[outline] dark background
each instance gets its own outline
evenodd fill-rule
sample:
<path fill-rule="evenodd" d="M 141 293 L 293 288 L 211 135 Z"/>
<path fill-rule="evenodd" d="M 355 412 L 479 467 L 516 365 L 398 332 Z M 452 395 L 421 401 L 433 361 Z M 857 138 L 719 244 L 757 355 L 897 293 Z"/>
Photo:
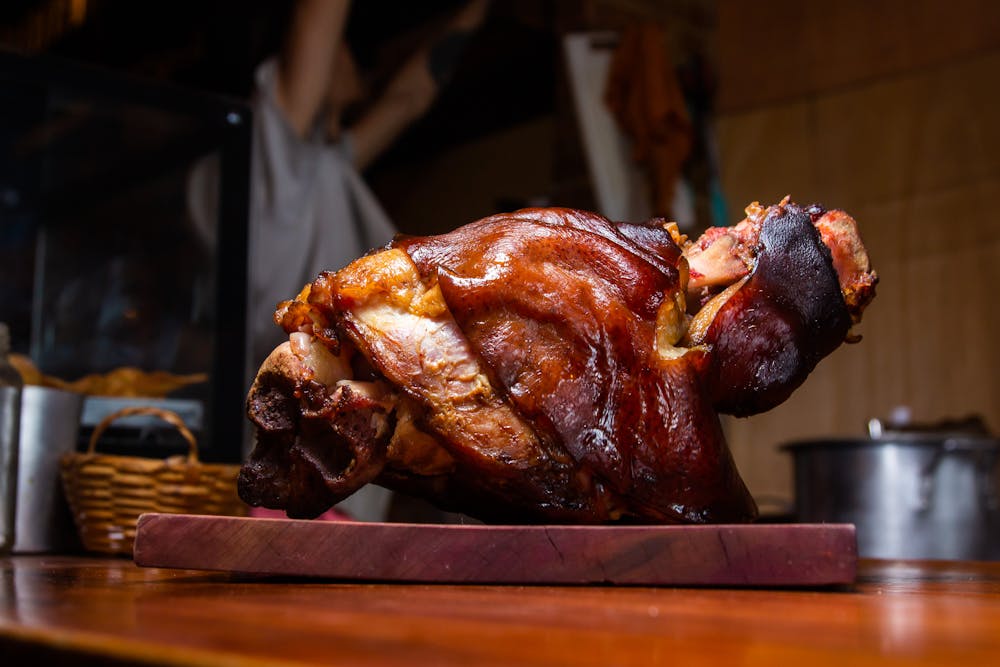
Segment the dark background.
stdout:
<path fill-rule="evenodd" d="M 92 0 L 86 3 L 86 23 L 55 35 L 36 51 L 201 91 L 247 99 L 251 93 L 254 67 L 279 49 L 292 3 L 227 1 L 150 3 L 124 0 Z M 488 20 L 464 55 L 462 65 L 429 114 L 407 133 L 382 163 L 409 160 L 431 150 L 441 150 L 552 111 L 558 45 L 554 30 L 557 10 L 553 2 L 495 2 Z M 360 65 L 376 88 L 428 30 L 462 4 L 453 0 L 430 0 L 422 2 L 366 1 L 353 3 L 346 35 Z M 14 31 L 28 23 L 33 14 L 51 3 L 34 0 L 13 0 L 0 7 L 0 25 Z M 8 45 L 26 38 L 8 33 Z"/>

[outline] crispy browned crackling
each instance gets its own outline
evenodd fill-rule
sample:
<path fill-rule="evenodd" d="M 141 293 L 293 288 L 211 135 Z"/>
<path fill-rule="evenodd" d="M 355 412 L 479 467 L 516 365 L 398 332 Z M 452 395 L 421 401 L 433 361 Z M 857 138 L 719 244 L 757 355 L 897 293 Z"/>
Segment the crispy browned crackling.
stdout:
<path fill-rule="evenodd" d="M 723 229 L 707 247 L 723 245 L 730 252 L 722 265 L 728 267 L 728 278 L 714 283 L 726 288 L 708 301 L 694 317 L 686 339 L 687 344 L 709 346 L 713 352 L 704 379 L 718 411 L 743 416 L 766 411 L 787 399 L 822 359 L 848 338 L 851 325 L 860 321 L 861 313 L 873 297 L 877 279 L 859 236 L 855 221 L 841 210 L 827 211 L 817 204 L 803 209 L 787 199 L 766 209 L 755 205 L 748 207 L 747 218 L 728 233 Z M 749 268 L 744 272 L 733 270 L 733 257 Z M 692 265 L 705 256 L 705 252 L 694 254 Z"/>
<path fill-rule="evenodd" d="M 614 223 L 593 214 L 565 209 L 529 209 L 481 220 L 439 237 L 401 238 L 338 272 L 324 274 L 275 314 L 292 339 L 264 363 L 247 405 L 258 431 L 258 444 L 241 476 L 241 493 L 248 502 L 287 509 L 294 516 L 314 515 L 369 481 L 427 498 L 443 507 L 493 521 L 603 522 L 623 519 L 660 522 L 746 521 L 756 509 L 734 466 L 720 428 L 717 410 L 746 414 L 782 401 L 822 357 L 841 343 L 871 297 L 874 277 L 850 216 L 784 202 L 772 208 L 750 207 L 746 221 L 687 243 L 672 225 Z"/>
<path fill-rule="evenodd" d="M 657 345 L 657 325 L 661 311 L 680 312 L 674 298 L 681 294 L 681 250 L 661 225 L 621 227 L 598 216 L 550 208 L 544 211 L 529 210 L 482 220 L 444 237 L 406 240 L 402 244 L 424 275 L 435 273 L 448 310 L 489 373 L 491 381 L 544 440 L 565 451 L 581 474 L 629 501 L 627 513 L 659 521 L 744 520 L 753 515 L 753 501 L 735 473 L 715 415 L 697 380 L 702 353 L 672 354 L 677 337 L 667 341 L 665 355 Z"/>

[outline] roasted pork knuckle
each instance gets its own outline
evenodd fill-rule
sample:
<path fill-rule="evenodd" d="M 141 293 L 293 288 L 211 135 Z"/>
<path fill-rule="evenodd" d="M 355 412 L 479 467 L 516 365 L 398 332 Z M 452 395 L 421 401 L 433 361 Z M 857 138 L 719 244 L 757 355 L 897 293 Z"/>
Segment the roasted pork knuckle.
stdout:
<path fill-rule="evenodd" d="M 369 482 L 425 498 L 441 507 L 495 523 L 599 523 L 617 521 L 669 523 L 744 522 L 756 518 L 756 505 L 734 466 L 717 414 L 752 415 L 781 404 L 825 356 L 849 339 L 878 282 L 853 219 L 843 211 L 799 206 L 787 199 L 773 206 L 750 205 L 745 219 L 731 228 L 713 228 L 691 243 L 663 219 L 641 224 L 612 222 L 595 214 L 569 209 L 527 209 L 486 218 L 435 237 L 401 237 L 336 272 L 325 272 L 295 298 L 280 304 L 274 318 L 290 337 L 264 361 L 248 396 L 248 413 L 257 433 L 256 446 L 240 475 L 239 492 L 247 503 L 285 510 L 292 517 L 314 517 Z"/>

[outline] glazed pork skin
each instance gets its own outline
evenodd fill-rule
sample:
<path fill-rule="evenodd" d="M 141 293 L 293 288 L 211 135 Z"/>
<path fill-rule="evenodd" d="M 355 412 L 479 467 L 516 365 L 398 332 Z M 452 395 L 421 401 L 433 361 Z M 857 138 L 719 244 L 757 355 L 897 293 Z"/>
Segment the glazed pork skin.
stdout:
<path fill-rule="evenodd" d="M 751 414 L 780 403 L 844 339 L 872 295 L 875 281 L 852 219 L 838 211 L 834 219 L 820 207 L 801 208 L 786 200 L 773 207 L 749 207 L 747 220 L 688 244 L 671 225 L 614 223 L 593 214 L 566 209 L 529 209 L 487 218 L 441 236 L 402 238 L 335 273 L 325 273 L 275 315 L 292 339 L 265 362 L 250 393 L 247 410 L 259 433 L 256 447 L 240 477 L 240 493 L 248 503 L 284 509 L 292 516 L 314 516 L 369 481 L 425 497 L 444 508 L 496 522 L 723 522 L 752 520 L 757 509 L 733 465 L 716 412 Z"/>

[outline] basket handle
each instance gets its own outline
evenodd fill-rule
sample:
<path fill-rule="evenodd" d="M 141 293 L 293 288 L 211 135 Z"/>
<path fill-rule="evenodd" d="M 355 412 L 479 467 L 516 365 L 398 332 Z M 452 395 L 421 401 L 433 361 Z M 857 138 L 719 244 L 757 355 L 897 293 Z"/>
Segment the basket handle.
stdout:
<path fill-rule="evenodd" d="M 178 414 L 172 411 L 150 406 L 134 406 L 123 408 L 106 416 L 98 423 L 90 437 L 87 453 L 92 455 L 95 451 L 96 445 L 100 437 L 112 422 L 124 417 L 141 414 L 156 416 L 175 427 L 188 443 L 189 447 L 187 461 L 193 463 L 198 461 L 198 452 L 196 438 Z"/>

